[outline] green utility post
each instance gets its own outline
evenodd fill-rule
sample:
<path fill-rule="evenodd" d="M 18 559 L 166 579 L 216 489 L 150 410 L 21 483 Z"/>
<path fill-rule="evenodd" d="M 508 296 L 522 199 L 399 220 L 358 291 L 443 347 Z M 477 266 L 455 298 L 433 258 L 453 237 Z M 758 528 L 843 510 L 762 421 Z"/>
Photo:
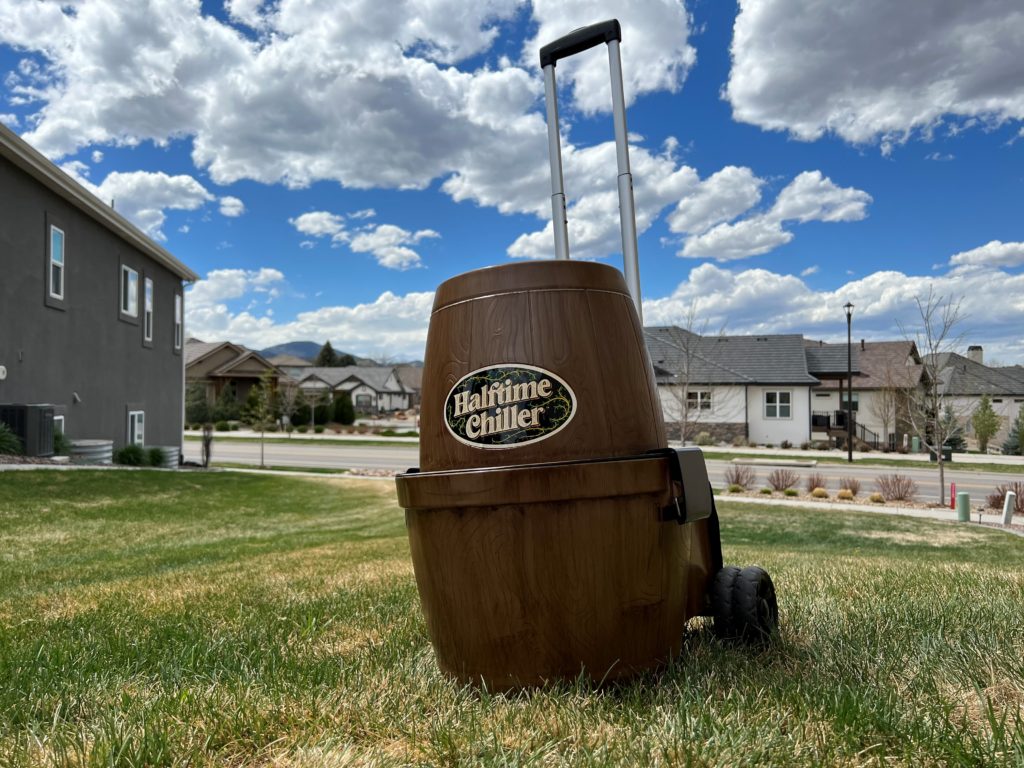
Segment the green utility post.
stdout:
<path fill-rule="evenodd" d="M 1008 491 L 1005 496 L 1002 521 L 1004 526 L 1008 526 L 1011 524 L 1016 502 L 1016 495 L 1014 491 Z"/>
<path fill-rule="evenodd" d="M 959 522 L 969 522 L 970 516 L 970 498 L 968 492 L 958 492 L 956 496 L 956 507 Z"/>

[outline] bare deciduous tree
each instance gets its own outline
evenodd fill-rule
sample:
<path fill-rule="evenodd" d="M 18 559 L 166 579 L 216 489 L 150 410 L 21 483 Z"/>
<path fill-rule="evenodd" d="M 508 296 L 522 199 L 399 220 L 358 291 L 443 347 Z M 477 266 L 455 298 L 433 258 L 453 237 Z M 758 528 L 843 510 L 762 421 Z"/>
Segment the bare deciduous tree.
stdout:
<path fill-rule="evenodd" d="M 901 329 L 907 339 L 915 341 L 922 360 L 923 374 L 920 387 L 910 391 L 908 413 L 911 426 L 926 448 L 936 456 L 940 486 L 939 493 L 940 503 L 946 505 L 943 446 L 952 435 L 960 429 L 956 415 L 952 419 L 944 418 L 943 388 L 951 353 L 962 346 L 963 336 L 956 328 L 964 318 L 961 312 L 961 298 L 937 295 L 931 285 L 925 297 L 915 297 L 920 322 L 908 329 L 901 324 Z"/>
<path fill-rule="evenodd" d="M 897 409 L 903 397 L 896 373 L 890 367 L 886 367 L 882 374 L 882 382 L 871 399 L 869 408 L 872 414 L 882 426 L 882 438 L 888 446 L 891 429 L 895 427 Z"/>
<path fill-rule="evenodd" d="M 298 383 L 295 379 L 289 377 L 280 379 L 278 383 L 277 396 L 278 409 L 282 417 L 287 417 L 288 421 L 287 435 L 291 437 L 293 421 L 296 413 L 302 403 L 299 397 L 301 390 Z"/>
<path fill-rule="evenodd" d="M 709 345 L 704 343 L 709 326 L 709 321 L 698 317 L 696 299 L 690 305 L 683 320 L 682 330 L 685 332 L 672 344 L 680 351 L 681 363 L 678 370 L 674 371 L 675 383 L 669 386 L 674 414 L 677 418 L 678 437 L 681 442 L 685 442 L 693 429 L 699 425 L 705 414 L 715 404 L 705 396 L 710 395 L 712 390 L 710 383 L 697 381 L 693 376 L 698 361 L 707 361 Z M 724 326 L 717 332 L 718 336 L 724 335 Z"/>
<path fill-rule="evenodd" d="M 255 393 L 253 406 L 250 412 L 250 416 L 254 429 L 258 429 L 260 433 L 260 469 L 265 468 L 264 454 L 265 436 L 265 430 L 275 420 L 276 405 L 274 372 L 268 369 L 261 377 L 259 383 L 252 388 Z"/>

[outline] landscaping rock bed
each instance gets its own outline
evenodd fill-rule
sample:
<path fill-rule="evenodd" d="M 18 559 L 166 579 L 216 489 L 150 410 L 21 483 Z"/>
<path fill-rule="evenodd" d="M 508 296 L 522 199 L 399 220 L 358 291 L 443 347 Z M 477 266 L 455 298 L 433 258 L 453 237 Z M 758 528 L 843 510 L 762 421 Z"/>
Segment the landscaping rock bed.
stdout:
<path fill-rule="evenodd" d="M 29 457 L 17 455 L 12 455 L 0 454 L 0 464 L 31 465 L 65 465 L 69 462 L 67 457 Z"/>

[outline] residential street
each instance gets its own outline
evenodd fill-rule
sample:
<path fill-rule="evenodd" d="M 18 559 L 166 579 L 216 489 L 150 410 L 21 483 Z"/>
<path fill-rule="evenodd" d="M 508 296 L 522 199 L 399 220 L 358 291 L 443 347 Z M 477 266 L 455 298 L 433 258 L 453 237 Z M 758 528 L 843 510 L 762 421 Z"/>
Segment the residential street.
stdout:
<path fill-rule="evenodd" d="M 418 464 L 418 446 L 409 444 L 386 446 L 355 444 L 350 446 L 333 443 L 318 445 L 297 442 L 290 444 L 268 442 L 265 446 L 265 462 L 268 466 L 326 468 L 361 470 L 367 469 L 401 471 Z M 873 490 L 874 479 L 880 475 L 898 473 L 911 476 L 918 484 L 919 500 L 929 502 L 938 501 L 938 475 L 935 469 L 866 466 L 855 462 L 852 466 L 820 462 L 816 467 L 793 467 L 802 478 L 809 472 L 819 472 L 829 479 L 829 487 L 834 490 L 842 477 L 855 477 L 861 480 L 864 493 Z M 969 491 L 973 503 L 978 503 L 998 485 L 1018 478 L 1011 474 L 958 470 L 954 464 L 946 467 L 946 482 L 956 482 L 958 491 Z M 215 440 L 213 447 L 214 462 L 258 465 L 260 449 L 259 443 L 227 439 Z M 731 462 L 710 459 L 707 463 L 710 480 L 716 487 L 724 485 L 723 474 Z M 185 443 L 185 460 L 199 461 L 200 456 L 200 442 L 188 439 Z M 758 465 L 755 469 L 759 485 L 764 485 L 766 477 L 773 467 Z"/>

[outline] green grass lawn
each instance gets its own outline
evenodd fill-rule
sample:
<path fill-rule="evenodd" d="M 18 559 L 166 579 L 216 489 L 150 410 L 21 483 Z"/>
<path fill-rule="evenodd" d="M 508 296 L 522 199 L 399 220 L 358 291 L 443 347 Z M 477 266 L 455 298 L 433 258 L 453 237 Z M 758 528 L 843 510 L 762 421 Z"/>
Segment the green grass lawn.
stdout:
<path fill-rule="evenodd" d="M 498 697 L 457 686 L 437 672 L 419 609 L 402 518 L 390 482 L 189 472 L 42 471 L 0 473 L 0 765 L 451 765 L 1022 765 L 1024 752 L 1024 539 L 991 530 L 877 515 L 815 512 L 721 503 L 726 562 L 763 564 L 772 573 L 780 594 L 782 637 L 764 652 L 719 646 L 698 619 L 687 636 L 683 655 L 665 671 L 602 690 L 584 681 Z"/>

